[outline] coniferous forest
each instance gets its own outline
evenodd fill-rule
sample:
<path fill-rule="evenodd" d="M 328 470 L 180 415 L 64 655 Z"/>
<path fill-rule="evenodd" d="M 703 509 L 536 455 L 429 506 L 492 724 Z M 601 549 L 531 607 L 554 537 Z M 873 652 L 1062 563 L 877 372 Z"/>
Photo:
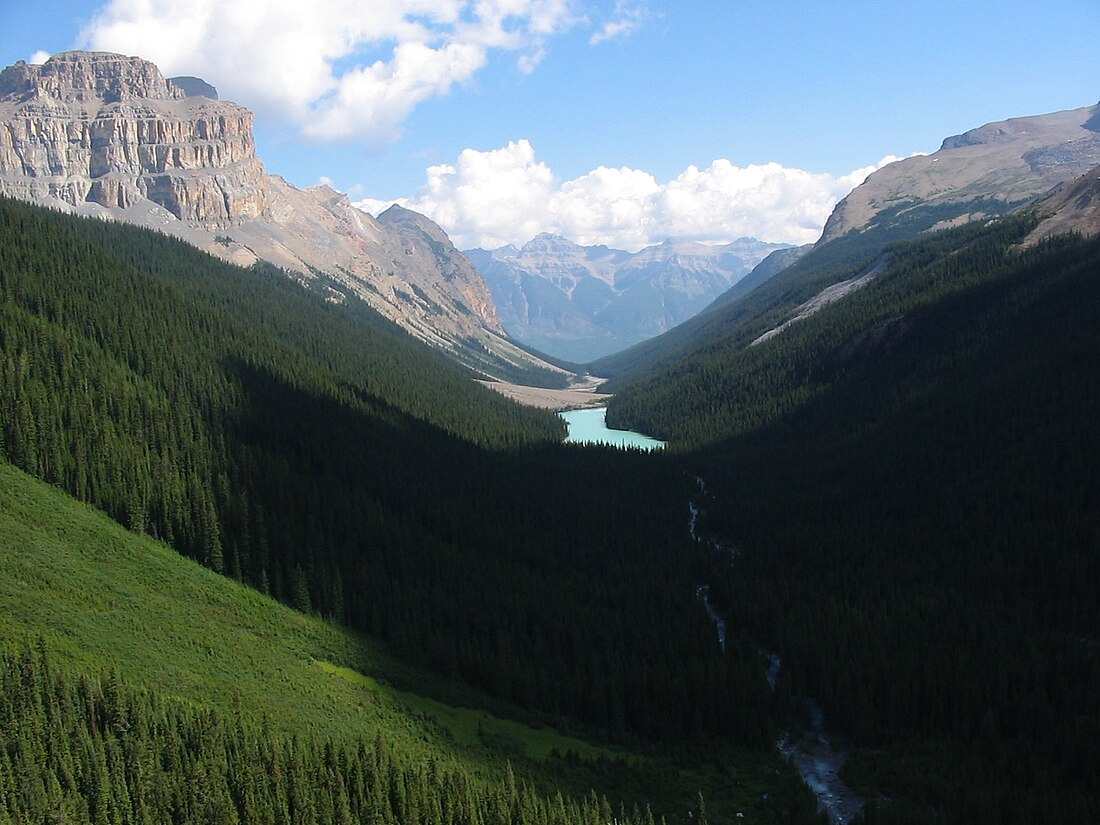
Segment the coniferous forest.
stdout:
<path fill-rule="evenodd" d="M 971 822 L 1094 821 L 1100 817 L 1100 554 L 1100 435 L 1100 241 L 1060 236 L 1025 251 L 1015 247 L 1036 221 L 1027 214 L 884 247 L 832 276 L 838 282 L 886 257 L 890 264 L 876 280 L 843 301 L 755 346 L 748 345 L 778 320 L 753 318 L 711 346 L 619 392 L 607 417 L 673 439 L 711 491 L 701 521 L 735 556 L 711 592 L 737 626 L 784 660 L 776 688 L 797 709 L 803 697 L 814 697 L 856 751 L 848 774 L 871 798 L 867 821 Z"/>
<path fill-rule="evenodd" d="M 868 801 L 865 822 L 1100 821 L 1100 521 L 1100 280 L 1100 243 L 1069 236 L 1018 250 L 1035 217 L 1025 214 L 907 241 L 898 234 L 834 240 L 773 280 L 786 305 L 749 294 L 718 320 L 722 335 L 621 372 L 608 420 L 673 440 L 663 455 L 564 445 L 556 416 L 520 407 L 473 383 L 470 373 L 392 327 L 353 299 L 335 303 L 269 267 L 235 268 L 161 235 L 0 201 L 0 451 L 7 462 L 231 579 L 373 639 L 429 681 L 414 686 L 428 694 L 456 684 L 513 715 L 602 743 L 741 781 L 721 753 L 768 761 L 782 732 L 801 725 L 810 696 L 852 754 L 845 778 Z M 553 793 L 553 770 L 538 780 L 417 762 L 379 736 L 337 742 L 273 731 L 254 714 L 185 703 L 106 673 L 79 672 L 57 661 L 46 642 L 17 638 L 2 662 L 0 821 L 159 822 L 597 822 L 709 821 L 704 799 L 666 811 L 597 794 Z M 757 346 L 748 345 L 816 290 L 882 265 L 869 285 Z M 784 789 L 782 803 L 756 812 L 769 821 L 816 821 L 810 797 Z M 723 648 L 696 590 L 703 583 L 728 622 Z M 690 539 L 688 501 L 700 505 L 699 531 L 719 544 Z M 766 650 L 782 657 L 774 693 L 765 682 Z"/>
<path fill-rule="evenodd" d="M 328 616 L 380 637 L 414 659 L 546 716 L 576 719 L 618 738 L 632 732 L 679 738 L 698 728 L 764 741 L 767 732 L 757 716 L 727 702 L 729 682 L 755 683 L 755 673 L 719 654 L 692 594 L 692 549 L 682 533 L 688 492 L 669 496 L 661 474 L 641 456 L 559 448 L 561 421 L 549 413 L 524 409 L 476 385 L 458 368 L 387 329 L 374 331 L 280 275 L 234 269 L 188 247 L 135 229 L 67 218 L 7 203 L 4 212 L 4 450 L 13 464 L 101 508 L 124 525 L 162 539 L 185 554 L 302 610 Z M 615 481 L 625 475 L 634 481 L 627 490 Z"/>
<path fill-rule="evenodd" d="M 337 823 L 501 823 L 600 823 L 617 814 L 623 825 L 653 825 L 651 811 L 613 812 L 608 800 L 594 795 L 579 801 L 541 795 L 507 770 L 499 781 L 481 782 L 434 762 L 407 765 L 396 759 L 384 737 L 341 745 L 279 737 L 240 718 L 159 701 L 156 696 L 130 690 L 113 673 L 101 678 L 70 678 L 52 668 L 48 650 L 42 644 L 5 654 L 0 662 L 0 683 L 5 699 L 0 708 L 0 724 L 8 734 L 0 770 L 0 817 L 6 822 L 72 821 L 76 822 Z"/>
<path fill-rule="evenodd" d="M 73 218 L 13 202 L 0 203 L 0 357 L 3 454 L 13 465 L 95 506 L 129 529 L 159 539 L 206 566 L 300 610 L 369 634 L 410 665 L 475 689 L 534 723 L 581 732 L 597 741 L 671 754 L 717 740 L 768 753 L 774 726 L 754 647 L 723 655 L 706 612 L 693 596 L 701 572 L 715 561 L 686 538 L 689 481 L 639 453 L 563 447 L 561 420 L 549 413 L 522 408 L 473 382 L 469 373 L 403 334 L 362 305 L 333 303 L 270 268 L 236 269 L 178 242 L 136 228 Z M 407 684 L 430 695 L 435 684 Z"/>

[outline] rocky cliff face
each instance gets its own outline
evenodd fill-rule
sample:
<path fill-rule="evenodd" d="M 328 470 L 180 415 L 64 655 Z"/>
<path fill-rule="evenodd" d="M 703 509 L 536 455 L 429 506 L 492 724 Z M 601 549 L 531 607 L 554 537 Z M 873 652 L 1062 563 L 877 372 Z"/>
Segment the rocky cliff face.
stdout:
<path fill-rule="evenodd" d="M 247 265 L 263 259 L 308 279 L 326 275 L 422 340 L 452 353 L 463 362 L 492 376 L 497 366 L 540 365 L 506 338 L 486 283 L 454 248 L 441 229 L 426 218 L 400 209 L 381 222 L 353 207 L 347 197 L 324 186 L 301 190 L 266 172 L 255 154 L 251 112 L 231 102 L 218 100 L 214 87 L 197 78 L 166 79 L 154 64 L 139 58 L 103 53 L 70 52 L 54 56 L 41 66 L 19 63 L 0 72 L 0 193 L 77 213 L 118 219 L 171 233 L 216 255 Z M 337 301 L 340 289 L 328 293 Z"/>
<path fill-rule="evenodd" d="M 400 239 L 402 251 L 408 262 L 420 270 L 440 272 L 445 283 L 454 285 L 456 294 L 449 299 L 459 304 L 459 308 L 470 311 L 492 330 L 504 334 L 490 290 L 471 263 L 453 244 L 439 226 L 423 215 L 395 205 L 378 216 L 379 223 L 395 230 Z"/>
<path fill-rule="evenodd" d="M 1024 242 L 1027 247 L 1055 235 L 1077 232 L 1086 238 L 1100 234 L 1100 166 L 1097 166 L 1072 181 L 1059 185 L 1046 196 L 1035 203 L 1035 207 L 1043 219 Z"/>
<path fill-rule="evenodd" d="M 517 339 L 552 355 L 583 363 L 617 351 L 661 333 L 695 315 L 746 274 L 769 253 L 783 246 L 744 238 L 724 246 L 670 241 L 632 253 L 603 246 L 582 247 L 560 236 L 542 234 L 520 248 L 509 246 L 490 251 L 478 250 L 466 252 L 490 286 L 505 329 Z"/>
<path fill-rule="evenodd" d="M 148 61 L 111 54 L 71 52 L 57 55 L 41 66 L 19 63 L 0 72 L 0 192 L 23 199 L 60 201 L 75 208 L 86 203 L 125 210 L 147 199 L 192 226 L 218 229 L 263 216 L 267 203 L 263 168 L 255 155 L 251 114 L 239 105 L 191 96 L 168 80 Z"/>
<path fill-rule="evenodd" d="M 1100 162 L 1100 105 L 1045 115 L 1020 118 L 989 124 L 944 140 L 940 150 L 930 155 L 909 158 L 879 169 L 838 204 L 826 224 L 820 243 L 852 231 L 867 228 L 889 211 L 901 215 L 923 209 L 938 208 L 945 226 L 1002 212 L 1045 193 L 1056 184 L 1072 180 Z"/>

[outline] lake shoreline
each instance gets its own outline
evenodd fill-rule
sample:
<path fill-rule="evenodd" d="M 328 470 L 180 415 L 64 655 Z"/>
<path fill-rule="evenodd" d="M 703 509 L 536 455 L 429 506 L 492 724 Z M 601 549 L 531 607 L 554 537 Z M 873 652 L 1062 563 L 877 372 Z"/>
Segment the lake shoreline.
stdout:
<path fill-rule="evenodd" d="M 600 407 L 558 411 L 558 415 L 568 424 L 568 434 L 565 443 L 581 444 L 606 445 L 621 448 L 639 449 L 645 451 L 664 449 L 668 443 L 634 431 L 608 428 L 606 424 L 606 407 Z"/>

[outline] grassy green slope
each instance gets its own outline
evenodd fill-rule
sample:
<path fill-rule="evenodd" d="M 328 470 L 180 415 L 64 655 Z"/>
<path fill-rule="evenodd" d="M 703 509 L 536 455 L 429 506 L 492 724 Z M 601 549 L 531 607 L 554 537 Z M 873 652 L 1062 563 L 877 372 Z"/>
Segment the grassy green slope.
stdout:
<path fill-rule="evenodd" d="M 702 790 L 712 810 L 756 812 L 763 821 L 773 821 L 783 810 L 807 812 L 813 807 L 788 771 L 778 775 L 775 756 L 711 743 L 706 760 L 686 749 L 675 758 L 657 751 L 630 753 L 522 721 L 522 714 L 490 698 L 401 663 L 372 640 L 347 628 L 296 612 L 244 586 L 211 572 L 147 537 L 132 534 L 88 506 L 0 462 L 0 647 L 12 647 L 41 636 L 56 663 L 70 672 L 94 675 L 112 669 L 122 682 L 160 696 L 265 722 L 275 735 L 318 741 L 352 742 L 383 735 L 397 758 L 421 762 L 430 758 L 478 774 L 500 776 L 508 763 L 543 791 L 558 789 L 578 797 L 593 789 L 629 804 L 651 802 L 656 812 L 677 819 Z M 768 791 L 782 802 L 766 804 L 761 795 Z"/>
<path fill-rule="evenodd" d="M 0 630 L 8 643 L 41 634 L 57 658 L 86 673 L 114 668 L 129 683 L 199 704 L 229 709 L 236 705 L 286 735 L 307 730 L 322 739 L 370 735 L 381 728 L 412 756 L 440 752 L 448 747 L 437 728 L 410 713 L 388 681 L 397 665 L 365 637 L 314 617 L 300 614 L 245 586 L 212 572 L 148 538 L 130 533 L 91 508 L 5 464 L 0 464 L 0 537 L 4 573 L 0 581 Z M 373 678 L 345 679 L 336 668 L 349 668 Z"/>
<path fill-rule="evenodd" d="M 768 740 L 767 718 L 741 701 L 728 703 L 731 678 L 746 698 L 761 691 L 754 662 L 720 656 L 697 601 L 682 516 L 690 483 L 668 479 L 657 462 L 642 457 L 567 450 L 551 442 L 563 423 L 547 411 L 527 410 L 471 382 L 466 374 L 373 317 L 323 302 L 276 273 L 235 269 L 153 233 L 60 215 L 20 204 L 0 201 L 0 440 L 11 463 L 95 505 L 128 527 L 163 539 L 175 549 L 306 612 L 333 616 L 388 643 L 410 661 L 482 688 L 559 724 L 564 717 L 622 739 L 638 733 L 677 739 L 704 729 L 760 744 Z"/>

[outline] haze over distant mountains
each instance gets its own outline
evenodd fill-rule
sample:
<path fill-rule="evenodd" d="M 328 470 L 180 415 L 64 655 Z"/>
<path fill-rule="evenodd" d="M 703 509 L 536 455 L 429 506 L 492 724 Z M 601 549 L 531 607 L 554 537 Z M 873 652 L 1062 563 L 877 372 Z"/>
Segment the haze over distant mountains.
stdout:
<path fill-rule="evenodd" d="M 519 248 L 510 245 L 491 250 L 476 249 L 465 252 L 489 285 L 503 325 L 512 337 L 548 354 L 576 362 L 586 362 L 620 350 L 664 332 L 691 317 L 752 271 L 769 253 L 788 246 L 744 238 L 722 245 L 670 240 L 632 253 L 603 246 L 581 246 L 563 237 L 544 233 Z"/>
<path fill-rule="evenodd" d="M 347 197 L 323 185 L 302 191 L 266 171 L 255 153 L 251 112 L 234 103 L 218 99 L 214 86 L 196 78 L 166 79 L 152 62 L 110 53 L 70 52 L 56 55 L 40 66 L 20 62 L 0 72 L 0 193 L 81 214 L 113 218 L 163 231 L 236 263 L 248 265 L 261 259 L 299 274 L 307 281 L 326 275 L 332 301 L 348 290 L 425 342 L 448 351 L 476 369 L 492 375 L 535 361 L 507 340 L 485 283 L 434 223 L 397 208 L 377 219 L 352 207 Z"/>

